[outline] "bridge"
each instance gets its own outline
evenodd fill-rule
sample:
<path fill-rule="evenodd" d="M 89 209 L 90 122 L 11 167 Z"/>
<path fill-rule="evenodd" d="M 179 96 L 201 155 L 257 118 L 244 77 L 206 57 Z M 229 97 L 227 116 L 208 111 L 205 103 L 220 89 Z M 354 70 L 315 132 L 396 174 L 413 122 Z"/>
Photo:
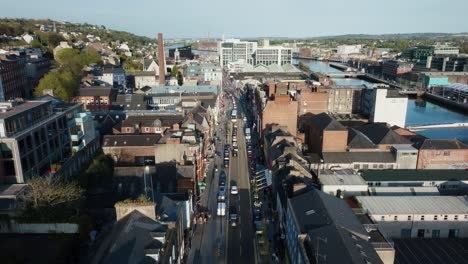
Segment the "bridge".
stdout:
<path fill-rule="evenodd" d="M 468 128 L 468 123 L 444 123 L 443 124 L 439 124 L 419 125 L 415 125 L 407 126 L 406 128 L 411 131 L 416 131 L 425 130 L 436 129 L 455 128 Z"/>
<path fill-rule="evenodd" d="M 328 77 L 333 78 L 341 78 L 339 77 L 346 78 L 356 78 L 360 76 L 365 76 L 366 74 L 361 72 L 357 72 L 351 71 L 353 72 L 330 72 L 322 73 Z"/>

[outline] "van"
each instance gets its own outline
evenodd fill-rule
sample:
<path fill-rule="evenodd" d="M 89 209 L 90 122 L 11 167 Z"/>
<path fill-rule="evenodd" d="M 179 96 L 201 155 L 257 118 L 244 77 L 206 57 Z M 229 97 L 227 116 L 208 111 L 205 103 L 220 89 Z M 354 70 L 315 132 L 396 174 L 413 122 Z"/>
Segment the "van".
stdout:
<path fill-rule="evenodd" d="M 226 203 L 224 202 L 219 202 L 218 204 L 217 211 L 217 215 L 220 216 L 225 216 L 226 212 L 225 213 L 226 209 Z"/>

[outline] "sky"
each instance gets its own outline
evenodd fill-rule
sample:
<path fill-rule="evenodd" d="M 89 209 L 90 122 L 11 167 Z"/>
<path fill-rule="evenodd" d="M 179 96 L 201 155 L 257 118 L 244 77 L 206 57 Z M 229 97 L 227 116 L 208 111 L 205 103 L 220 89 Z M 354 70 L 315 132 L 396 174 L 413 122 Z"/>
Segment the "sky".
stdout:
<path fill-rule="evenodd" d="M 219 37 L 239 37 L 243 38 L 260 37 L 289 37 L 294 38 L 339 35 L 346 34 L 379 34 L 404 33 L 445 32 L 449 33 L 468 32 L 468 0 L 313 0 L 145 0 L 13 0 L 1 0 L 0 9 L 0 17 L 19 18 L 48 18 L 59 21 L 65 21 L 103 25 L 111 29 L 127 31 L 139 35 L 154 37 L 160 32 L 164 33 L 165 38 Z"/>

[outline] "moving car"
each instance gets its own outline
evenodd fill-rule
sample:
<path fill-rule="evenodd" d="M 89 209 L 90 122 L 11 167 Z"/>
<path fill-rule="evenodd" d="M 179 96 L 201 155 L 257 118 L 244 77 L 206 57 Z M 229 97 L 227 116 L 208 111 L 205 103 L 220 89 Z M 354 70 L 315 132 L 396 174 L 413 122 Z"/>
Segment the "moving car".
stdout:
<path fill-rule="evenodd" d="M 218 196 L 218 201 L 223 202 L 224 202 L 226 197 L 225 192 L 225 188 L 224 186 L 220 186 Z"/>
<path fill-rule="evenodd" d="M 238 217 L 237 212 L 237 208 L 234 206 L 230 206 L 229 209 L 230 219 L 229 219 L 231 223 L 231 226 L 235 227 L 236 225 L 237 227 L 237 221 Z"/>
<path fill-rule="evenodd" d="M 231 188 L 231 194 L 236 195 L 238 194 L 238 189 L 237 185 L 232 185 Z"/>

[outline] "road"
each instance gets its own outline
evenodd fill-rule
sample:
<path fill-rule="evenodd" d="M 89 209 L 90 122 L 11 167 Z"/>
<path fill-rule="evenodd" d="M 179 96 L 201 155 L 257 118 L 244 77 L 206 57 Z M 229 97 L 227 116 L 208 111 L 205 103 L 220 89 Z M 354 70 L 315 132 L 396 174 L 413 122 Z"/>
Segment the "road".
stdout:
<path fill-rule="evenodd" d="M 226 258 L 226 263 L 256 263 L 256 259 L 254 247 L 254 238 L 255 232 L 253 228 L 249 177 L 248 164 L 248 160 L 246 150 L 246 145 L 244 133 L 244 127 L 242 119 L 238 119 L 237 122 L 238 127 L 237 140 L 239 149 L 239 153 L 237 157 L 231 157 L 229 179 L 228 183 L 234 181 L 237 183 L 239 190 L 239 195 L 234 195 L 230 194 L 229 201 L 229 206 L 237 206 L 239 217 L 238 225 L 234 227 L 228 224 L 227 229 Z M 242 112 L 240 103 L 237 99 L 236 102 L 239 112 Z"/>

